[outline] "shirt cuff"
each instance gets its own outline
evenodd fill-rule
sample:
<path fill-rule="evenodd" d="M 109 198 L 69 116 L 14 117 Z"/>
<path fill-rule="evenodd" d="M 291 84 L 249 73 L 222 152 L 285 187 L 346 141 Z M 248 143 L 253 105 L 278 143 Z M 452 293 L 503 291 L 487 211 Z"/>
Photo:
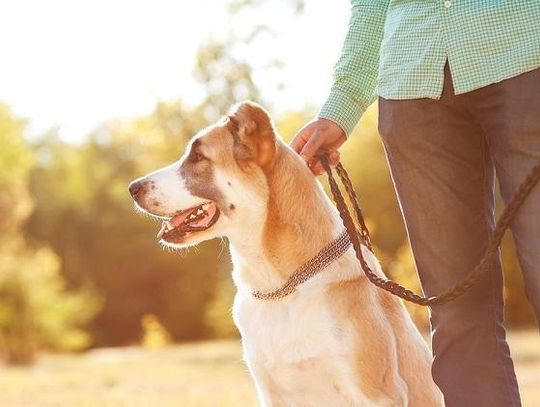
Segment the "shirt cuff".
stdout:
<path fill-rule="evenodd" d="M 365 106 L 342 91 L 338 89 L 333 89 L 317 115 L 317 117 L 333 121 L 340 126 L 345 133 L 347 137 L 350 135 L 361 117 L 367 108 L 367 106 Z"/>

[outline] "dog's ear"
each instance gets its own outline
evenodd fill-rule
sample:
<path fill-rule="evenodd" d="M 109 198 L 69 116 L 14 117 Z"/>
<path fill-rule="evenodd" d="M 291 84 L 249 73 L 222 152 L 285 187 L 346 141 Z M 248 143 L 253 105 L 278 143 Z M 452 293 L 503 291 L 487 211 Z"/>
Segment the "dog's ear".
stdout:
<path fill-rule="evenodd" d="M 228 117 L 227 126 L 234 138 L 234 150 L 235 158 L 240 162 L 255 161 L 264 171 L 269 168 L 274 159 L 276 150 L 276 135 L 272 121 L 267 112 L 260 106 L 253 102 L 247 101 L 234 106 Z"/>

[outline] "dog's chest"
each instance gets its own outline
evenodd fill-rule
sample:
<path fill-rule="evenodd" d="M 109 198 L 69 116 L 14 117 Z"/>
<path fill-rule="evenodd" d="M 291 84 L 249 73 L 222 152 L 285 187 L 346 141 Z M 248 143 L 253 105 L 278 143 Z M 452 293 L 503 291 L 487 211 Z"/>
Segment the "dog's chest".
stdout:
<path fill-rule="evenodd" d="M 318 403 L 327 398 L 334 401 L 341 399 L 345 401 L 358 400 L 361 396 L 358 392 L 358 383 L 354 380 L 355 361 L 351 350 L 355 348 L 351 332 L 346 326 L 342 326 L 333 316 L 329 308 L 319 297 L 311 303 L 308 298 L 300 300 L 291 300 L 271 302 L 244 298 L 239 295 L 235 301 L 234 313 L 235 321 L 242 334 L 246 361 L 249 365 L 256 381 L 269 381 L 276 391 L 286 394 L 289 400 L 293 400 L 296 393 L 305 402 L 306 395 L 312 395 Z"/>
<path fill-rule="evenodd" d="M 329 349 L 336 349 L 337 344 L 345 340 L 343 330 L 335 321 L 327 309 L 319 303 L 310 304 L 305 301 L 262 301 L 249 298 L 244 300 L 237 298 L 234 309 L 235 320 L 244 338 L 257 353 L 257 357 L 264 357 L 266 363 L 276 363 L 291 362 L 319 356 Z"/>

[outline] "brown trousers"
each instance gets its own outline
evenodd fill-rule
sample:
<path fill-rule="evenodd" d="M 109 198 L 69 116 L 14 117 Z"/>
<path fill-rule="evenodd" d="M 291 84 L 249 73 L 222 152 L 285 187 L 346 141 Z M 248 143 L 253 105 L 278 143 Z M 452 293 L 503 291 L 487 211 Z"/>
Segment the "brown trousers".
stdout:
<path fill-rule="evenodd" d="M 534 165 L 540 162 L 540 69 L 461 95 L 454 94 L 448 65 L 445 69 L 445 82 L 442 99 L 379 100 L 379 130 L 383 140 L 393 180 L 405 221 L 419 276 L 425 293 L 430 296 L 443 292 L 462 279 L 480 260 L 494 226 L 494 183 L 496 174 L 504 201 L 509 202 L 516 189 Z M 447 407 L 495 407 L 520 406 L 520 396 L 503 324 L 503 285 L 501 263 L 497 258 L 488 274 L 467 294 L 447 305 L 433 306 L 431 320 L 434 361 L 432 372 L 435 380 L 443 392 Z M 537 185 L 521 209 L 511 227 L 524 277 L 526 292 L 538 319 L 540 315 L 540 186 Z"/>

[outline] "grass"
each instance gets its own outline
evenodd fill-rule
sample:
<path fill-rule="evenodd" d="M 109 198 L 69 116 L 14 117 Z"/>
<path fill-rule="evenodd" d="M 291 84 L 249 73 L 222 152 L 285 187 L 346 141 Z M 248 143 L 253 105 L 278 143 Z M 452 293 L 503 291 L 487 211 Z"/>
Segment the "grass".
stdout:
<path fill-rule="evenodd" d="M 37 406 L 97 406 L 101 407 L 140 406 L 195 406 L 199 407 L 214 406 L 256 406 L 256 400 L 254 390 L 248 373 L 241 359 L 241 350 L 238 341 L 217 341 L 178 345 L 156 350 L 133 347 L 95 350 L 79 355 L 45 355 L 31 368 L 0 367 L 0 406 L 12 407 Z M 509 336 L 525 407 L 540 405 L 540 337 L 537 331 L 512 332 Z"/>

